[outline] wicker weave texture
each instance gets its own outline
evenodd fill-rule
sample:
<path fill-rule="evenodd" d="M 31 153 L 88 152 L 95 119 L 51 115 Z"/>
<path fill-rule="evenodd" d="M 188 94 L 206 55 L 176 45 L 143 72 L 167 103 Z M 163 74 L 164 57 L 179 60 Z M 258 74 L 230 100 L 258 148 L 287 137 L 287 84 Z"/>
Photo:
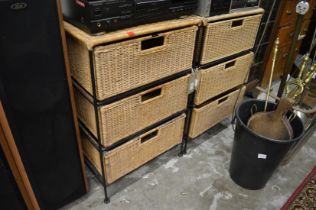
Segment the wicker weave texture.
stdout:
<path fill-rule="evenodd" d="M 190 126 L 189 133 L 190 138 L 194 138 L 206 131 L 232 114 L 234 110 L 233 111 L 237 98 L 238 100 L 242 99 L 246 88 L 244 86 L 241 90 L 239 89 L 232 92 L 200 108 L 194 108 L 192 114 Z M 239 99 L 238 98 L 239 95 Z"/>
<path fill-rule="evenodd" d="M 189 76 L 185 76 L 142 92 L 123 99 L 114 103 L 100 107 L 98 111 L 99 112 L 101 140 L 103 146 L 110 146 L 119 140 L 145 128 L 175 113 L 183 110 L 186 108 L 187 100 L 187 91 Z M 79 118 L 96 137 L 96 123 L 93 105 L 86 99 L 82 95 L 77 93 L 76 98 Z"/>
<path fill-rule="evenodd" d="M 94 166 L 100 174 L 102 173 L 101 169 L 101 165 L 100 156 L 101 155 L 98 150 L 91 142 L 91 141 L 95 141 L 92 139 L 82 131 L 80 133 L 83 150 L 83 152 L 85 156 Z"/>
<path fill-rule="evenodd" d="M 239 57 L 206 69 L 200 70 L 198 73 L 198 77 L 199 83 L 196 91 L 195 98 L 195 104 L 198 105 L 210 99 L 244 83 L 246 79 L 251 64 L 253 59 L 253 52 Z"/>
<path fill-rule="evenodd" d="M 86 99 L 78 89 L 74 88 L 74 92 L 76 105 L 77 109 L 77 117 L 81 120 L 79 121 L 83 122 L 86 127 L 96 136 L 97 136 L 96 120 L 95 115 L 95 110 L 93 105 L 90 101 Z"/>
<path fill-rule="evenodd" d="M 155 36 L 149 36 L 109 45 L 96 47 L 94 53 L 94 57 L 97 94 L 97 98 L 101 100 L 109 97 L 129 90 L 149 83 L 184 70 L 191 68 L 192 64 L 197 27 L 195 26 L 186 28 L 162 33 Z M 142 50 L 142 43 L 147 40 L 152 39 L 156 39 L 161 36 L 163 39 L 163 45 L 154 47 L 149 49 Z"/>
<path fill-rule="evenodd" d="M 201 64 L 206 64 L 213 61 L 253 48 L 255 41 L 262 14 L 255 15 L 242 17 L 210 23 L 206 27 L 203 45 L 201 60 Z"/>
<path fill-rule="evenodd" d="M 182 138 L 185 118 L 184 114 L 180 116 L 128 142 L 106 153 L 104 157 L 106 179 L 108 184 L 112 183 L 121 177 L 125 175 L 149 161 L 154 158 L 182 142 Z M 83 139 L 84 151 L 87 158 L 96 166 L 97 170 L 101 173 L 101 169 L 99 157 L 99 154 L 96 148 L 92 146 L 89 141 L 85 135 L 82 139 Z"/>
<path fill-rule="evenodd" d="M 68 51 L 71 70 L 72 77 L 83 87 L 91 94 L 93 93 L 92 88 L 91 75 L 90 70 L 90 66 L 89 51 L 85 48 L 84 44 L 81 43 L 70 35 L 66 33 L 68 47 Z"/>

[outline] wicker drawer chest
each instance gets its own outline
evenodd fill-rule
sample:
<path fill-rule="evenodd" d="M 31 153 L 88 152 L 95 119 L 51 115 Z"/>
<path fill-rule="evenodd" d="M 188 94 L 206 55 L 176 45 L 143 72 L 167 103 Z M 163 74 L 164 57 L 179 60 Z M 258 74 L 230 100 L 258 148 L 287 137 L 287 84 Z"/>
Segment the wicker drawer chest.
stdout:
<path fill-rule="evenodd" d="M 65 22 L 66 33 L 69 50 L 70 63 L 75 91 L 75 97 L 81 130 L 82 141 L 87 163 L 103 184 L 105 191 L 105 200 L 108 201 L 107 190 L 107 185 L 112 183 L 156 157 L 177 145 L 182 144 L 188 104 L 188 90 L 191 70 L 194 57 L 195 47 L 198 28 L 203 23 L 200 17 L 188 17 L 186 18 L 138 26 L 98 36 L 92 36 L 70 24 Z"/>
<path fill-rule="evenodd" d="M 186 115 L 190 122 L 187 126 L 187 131 L 184 137 L 186 145 L 189 139 L 194 139 L 212 127 L 233 114 L 234 109 L 243 97 L 246 88 L 244 86 L 248 78 L 250 68 L 253 62 L 254 56 L 253 50 L 259 26 L 264 10 L 260 8 L 255 8 L 247 10 L 205 18 L 199 38 L 199 54 L 196 60 L 198 60 L 195 70 L 195 91 L 189 96 L 190 112 Z"/>

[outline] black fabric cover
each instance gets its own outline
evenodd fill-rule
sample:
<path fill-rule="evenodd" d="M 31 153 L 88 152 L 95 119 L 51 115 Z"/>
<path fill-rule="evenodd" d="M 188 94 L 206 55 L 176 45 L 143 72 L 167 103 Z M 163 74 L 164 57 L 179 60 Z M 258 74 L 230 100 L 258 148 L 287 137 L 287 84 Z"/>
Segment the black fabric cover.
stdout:
<path fill-rule="evenodd" d="M 77 144 L 65 68 L 58 18 L 56 0 L 26 0 L 24 1 L 0 1 L 0 95 L 12 131 L 34 191 L 39 202 L 41 209 L 56 209 L 77 198 L 85 193 L 84 181 Z M 26 8 L 16 10 L 12 9 L 12 5 L 17 2 L 25 2 Z"/>

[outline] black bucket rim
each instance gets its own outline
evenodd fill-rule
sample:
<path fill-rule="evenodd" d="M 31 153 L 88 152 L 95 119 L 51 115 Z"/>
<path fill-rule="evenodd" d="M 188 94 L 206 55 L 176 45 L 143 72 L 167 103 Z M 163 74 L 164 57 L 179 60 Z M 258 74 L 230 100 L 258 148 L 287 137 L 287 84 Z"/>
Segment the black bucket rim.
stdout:
<path fill-rule="evenodd" d="M 235 111 L 235 117 L 239 120 L 240 124 L 243 128 L 247 130 L 252 134 L 257 137 L 260 137 L 261 139 L 275 143 L 282 144 L 286 144 L 297 141 L 297 140 L 301 139 L 301 138 L 304 134 L 305 130 L 301 119 L 297 116 L 296 116 L 299 120 L 303 128 L 303 132 L 295 138 L 290 140 L 278 140 L 263 136 L 254 132 L 254 131 L 248 128 L 240 118 L 239 114 L 237 114 L 240 108 L 240 106 L 246 102 L 256 101 L 259 102 L 265 102 L 265 100 L 253 99 L 243 100 L 240 104 L 239 103 Z M 276 105 L 276 103 L 269 101 L 268 103 Z"/>

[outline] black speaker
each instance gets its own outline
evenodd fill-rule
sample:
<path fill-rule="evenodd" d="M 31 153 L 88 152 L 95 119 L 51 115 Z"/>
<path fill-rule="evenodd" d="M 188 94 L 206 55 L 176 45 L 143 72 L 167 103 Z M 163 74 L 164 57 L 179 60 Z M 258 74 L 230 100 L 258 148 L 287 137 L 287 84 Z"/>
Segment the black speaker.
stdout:
<path fill-rule="evenodd" d="M 0 200 L 0 208 L 3 210 L 26 210 L 27 208 L 25 203 L 20 192 L 16 183 L 13 175 L 9 167 L 6 159 L 4 155 L 1 146 L 0 148 Z"/>
<path fill-rule="evenodd" d="M 10 128 L 14 138 L 34 192 L 41 209 L 56 209 L 83 195 L 86 191 L 81 148 L 78 139 L 78 129 L 74 115 L 73 94 L 69 91 L 71 87 L 69 72 L 66 63 L 66 58 L 64 32 L 60 25 L 61 19 L 59 2 L 55 0 L 0 0 L 0 96 Z"/>

